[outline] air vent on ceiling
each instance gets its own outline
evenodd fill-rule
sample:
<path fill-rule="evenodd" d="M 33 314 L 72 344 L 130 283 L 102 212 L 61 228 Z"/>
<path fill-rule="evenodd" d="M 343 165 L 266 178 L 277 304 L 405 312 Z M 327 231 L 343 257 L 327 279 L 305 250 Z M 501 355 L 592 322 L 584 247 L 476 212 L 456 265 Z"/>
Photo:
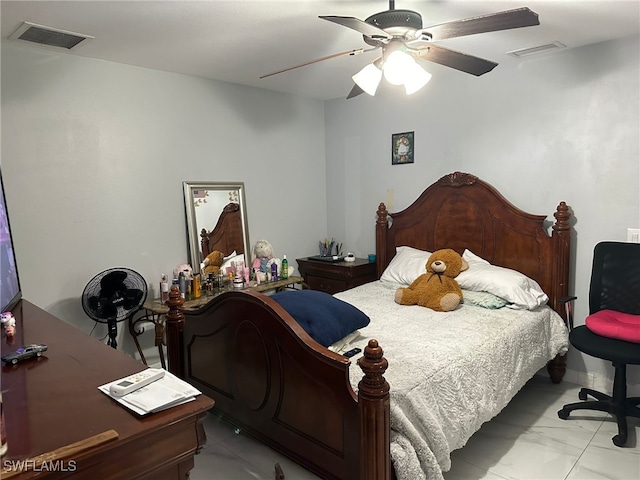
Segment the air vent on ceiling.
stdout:
<path fill-rule="evenodd" d="M 566 48 L 566 45 L 556 41 L 549 43 L 527 48 L 520 49 L 507 52 L 507 54 L 518 58 L 542 53 L 552 50 Z"/>
<path fill-rule="evenodd" d="M 88 38 L 94 38 L 92 36 L 63 30 L 36 24 L 29 22 L 23 22 L 23 24 L 9 38 L 9 39 L 26 41 L 48 46 L 72 49 Z"/>

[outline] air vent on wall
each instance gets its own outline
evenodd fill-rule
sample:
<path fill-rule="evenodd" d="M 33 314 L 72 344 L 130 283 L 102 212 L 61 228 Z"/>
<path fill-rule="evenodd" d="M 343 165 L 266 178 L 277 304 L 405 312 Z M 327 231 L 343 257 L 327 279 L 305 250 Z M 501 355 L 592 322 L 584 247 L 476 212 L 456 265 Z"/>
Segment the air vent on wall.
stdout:
<path fill-rule="evenodd" d="M 518 58 L 542 53 L 552 50 L 566 48 L 566 45 L 556 41 L 549 43 L 527 48 L 520 49 L 507 52 L 507 54 Z"/>
<path fill-rule="evenodd" d="M 72 49 L 88 38 L 94 38 L 92 36 L 63 30 L 36 24 L 29 22 L 24 22 L 8 39 L 26 41 L 48 46 Z"/>

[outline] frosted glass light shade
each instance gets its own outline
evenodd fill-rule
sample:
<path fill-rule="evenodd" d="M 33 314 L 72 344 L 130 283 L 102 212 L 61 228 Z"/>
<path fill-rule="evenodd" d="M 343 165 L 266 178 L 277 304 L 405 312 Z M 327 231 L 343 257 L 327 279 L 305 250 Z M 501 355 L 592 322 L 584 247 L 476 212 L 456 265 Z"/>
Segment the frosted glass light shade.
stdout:
<path fill-rule="evenodd" d="M 403 85 L 407 79 L 411 74 L 414 65 L 416 65 L 415 60 L 409 55 L 402 51 L 396 50 L 389 54 L 389 55 L 385 61 L 383 68 L 385 79 L 390 83 L 394 85 Z"/>
<path fill-rule="evenodd" d="M 353 81 L 365 92 L 373 97 L 382 78 L 382 71 L 372 63 L 366 66 L 356 74 L 352 76 Z"/>
<path fill-rule="evenodd" d="M 404 83 L 406 94 L 410 95 L 416 92 L 426 85 L 430 80 L 432 76 L 429 72 L 425 71 L 417 62 L 414 62 L 413 66 L 406 79 Z"/>

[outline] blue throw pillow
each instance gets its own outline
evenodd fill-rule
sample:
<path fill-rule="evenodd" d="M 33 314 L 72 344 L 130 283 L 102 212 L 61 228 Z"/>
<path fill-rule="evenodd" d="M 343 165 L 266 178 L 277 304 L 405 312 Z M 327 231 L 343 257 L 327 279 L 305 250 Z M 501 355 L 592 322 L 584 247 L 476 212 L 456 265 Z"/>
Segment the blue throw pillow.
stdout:
<path fill-rule="evenodd" d="M 357 329 L 365 327 L 370 321 L 369 317 L 355 307 L 326 293 L 312 290 L 290 290 L 274 294 L 270 297 L 284 308 L 312 338 L 322 345 L 327 347 L 348 335 Z"/>

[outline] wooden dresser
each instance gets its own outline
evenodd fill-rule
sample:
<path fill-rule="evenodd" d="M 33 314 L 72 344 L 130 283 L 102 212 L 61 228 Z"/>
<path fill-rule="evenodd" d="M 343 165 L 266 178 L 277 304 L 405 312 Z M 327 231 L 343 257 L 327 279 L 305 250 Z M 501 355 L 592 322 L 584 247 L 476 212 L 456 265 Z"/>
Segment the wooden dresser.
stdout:
<path fill-rule="evenodd" d="M 3 335 L 1 349 L 3 355 L 14 351 L 20 346 L 33 343 L 44 343 L 49 347 L 42 357 L 21 362 L 15 365 L 3 365 L 1 376 L 3 407 L 9 451 L 2 458 L 2 478 L 21 479 L 127 479 L 187 479 L 194 464 L 194 456 L 207 440 L 201 422 L 214 403 L 208 396 L 200 395 L 192 402 L 144 417 L 137 416 L 98 390 L 98 386 L 145 369 L 143 364 L 89 336 L 23 299 L 13 310 L 16 320 L 16 335 L 11 345 Z M 105 432 L 115 438 L 97 444 L 91 448 L 64 454 L 62 449 L 78 442 L 82 443 Z M 47 453 L 50 460 L 38 468 L 32 459 Z"/>
<path fill-rule="evenodd" d="M 300 273 L 304 279 L 304 283 L 311 289 L 333 294 L 373 281 L 377 279 L 376 264 L 365 259 L 356 258 L 355 262 L 337 262 L 335 263 L 311 260 L 307 258 L 301 258 L 297 260 Z"/>

